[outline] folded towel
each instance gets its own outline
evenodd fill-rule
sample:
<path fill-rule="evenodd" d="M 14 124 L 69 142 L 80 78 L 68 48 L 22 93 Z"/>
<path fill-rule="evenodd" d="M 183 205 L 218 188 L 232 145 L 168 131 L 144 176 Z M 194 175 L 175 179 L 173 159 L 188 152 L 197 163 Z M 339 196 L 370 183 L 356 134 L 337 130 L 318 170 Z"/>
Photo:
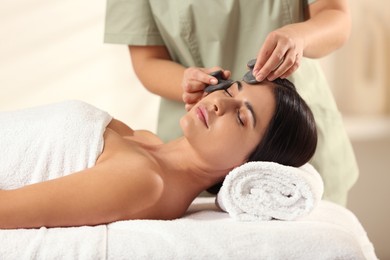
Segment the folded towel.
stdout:
<path fill-rule="evenodd" d="M 83 102 L 71 100 L 53 104 L 20 110 L 0 113 L 0 146 L 2 150 L 0 157 L 0 189 L 13 189 L 30 184 L 56 178 L 90 167 L 94 165 L 103 148 L 103 136 L 105 128 L 112 118 L 109 114 Z"/>
<path fill-rule="evenodd" d="M 234 219 L 246 221 L 259 220 L 294 220 L 309 213 L 318 203 L 321 199 L 323 192 L 323 182 L 318 172 L 310 164 L 306 164 L 299 168 L 295 167 L 286 166 L 272 162 L 249 162 L 234 169 L 227 175 L 219 192 L 216 201 L 219 207 L 230 214 Z"/>

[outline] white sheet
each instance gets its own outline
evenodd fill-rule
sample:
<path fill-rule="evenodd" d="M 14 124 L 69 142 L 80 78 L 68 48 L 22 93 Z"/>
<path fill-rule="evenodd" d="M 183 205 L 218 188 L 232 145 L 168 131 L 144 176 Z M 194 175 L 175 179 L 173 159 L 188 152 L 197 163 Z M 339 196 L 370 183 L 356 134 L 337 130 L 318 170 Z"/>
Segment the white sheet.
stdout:
<path fill-rule="evenodd" d="M 186 217 L 171 221 L 149 220 L 120 221 L 107 225 L 101 225 L 93 227 L 63 228 L 51 228 L 8 230 L 0 230 L 0 259 L 144 259 L 270 259 L 274 260 L 281 259 L 317 259 L 377 259 L 372 245 L 357 218 L 348 210 L 331 202 L 321 201 L 318 207 L 309 215 L 297 221 L 240 222 L 230 218 L 228 214 L 217 210 L 214 204 L 213 198 L 198 198 L 191 206 Z"/>

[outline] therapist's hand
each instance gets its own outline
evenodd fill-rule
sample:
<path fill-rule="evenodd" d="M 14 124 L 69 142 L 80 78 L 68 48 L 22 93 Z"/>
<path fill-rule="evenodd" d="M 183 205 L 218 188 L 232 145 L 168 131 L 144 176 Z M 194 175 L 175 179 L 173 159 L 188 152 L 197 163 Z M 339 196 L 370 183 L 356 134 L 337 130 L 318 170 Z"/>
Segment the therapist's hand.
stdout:
<path fill-rule="evenodd" d="M 183 92 L 182 99 L 185 103 L 185 109 L 188 111 L 203 97 L 204 93 L 204 88 L 208 85 L 215 85 L 218 83 L 218 79 L 208 74 L 218 70 L 222 70 L 224 79 L 228 79 L 231 75 L 231 72 L 227 70 L 223 70 L 222 68 L 218 67 L 206 68 L 190 67 L 185 70 L 183 75 L 182 86 Z"/>
<path fill-rule="evenodd" d="M 271 81 L 279 77 L 281 78 L 285 78 L 289 76 L 298 69 L 303 55 L 304 45 L 304 39 L 295 31 L 293 26 L 285 26 L 270 33 L 267 37 L 257 56 L 257 61 L 253 70 L 253 74 L 257 81 L 261 81 L 267 79 Z"/>

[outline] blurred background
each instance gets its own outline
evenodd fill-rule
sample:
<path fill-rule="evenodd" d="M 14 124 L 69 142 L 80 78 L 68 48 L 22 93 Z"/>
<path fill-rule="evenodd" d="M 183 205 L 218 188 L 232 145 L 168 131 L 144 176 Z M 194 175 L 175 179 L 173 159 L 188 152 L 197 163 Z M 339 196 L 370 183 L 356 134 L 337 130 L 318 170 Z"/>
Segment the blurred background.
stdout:
<path fill-rule="evenodd" d="M 345 124 L 356 155 L 360 171 L 359 179 L 349 194 L 348 208 L 353 211 L 365 228 L 376 250 L 377 256 L 381 259 L 390 259 L 390 249 L 389 245 L 390 233 L 390 205 L 387 201 L 390 196 L 390 60 L 390 21 L 388 1 L 384 0 L 371 1 L 367 0 L 350 0 L 353 23 L 352 32 L 349 42 L 342 48 L 331 55 L 321 60 L 325 72 L 337 102 L 339 108 L 343 115 Z"/>
<path fill-rule="evenodd" d="M 127 46 L 103 44 L 105 9 L 105 1 L 83 0 L 54 1 L 44 0 L 9 0 L 2 3 L 0 16 L 0 111 L 4 111 L 51 103 L 68 99 L 78 99 L 83 100 L 103 109 L 136 129 L 148 129 L 155 132 L 158 107 L 158 98 L 147 92 L 133 73 Z M 389 232 L 390 206 L 386 199 L 390 197 L 390 20 L 387 0 L 350 0 L 353 18 L 353 31 L 349 42 L 341 49 L 321 60 L 325 72 L 339 107 L 344 117 L 344 121 L 355 151 L 360 170 L 359 180 L 350 192 L 348 207 L 357 216 L 367 232 L 376 249 L 379 259 L 390 259 Z"/>

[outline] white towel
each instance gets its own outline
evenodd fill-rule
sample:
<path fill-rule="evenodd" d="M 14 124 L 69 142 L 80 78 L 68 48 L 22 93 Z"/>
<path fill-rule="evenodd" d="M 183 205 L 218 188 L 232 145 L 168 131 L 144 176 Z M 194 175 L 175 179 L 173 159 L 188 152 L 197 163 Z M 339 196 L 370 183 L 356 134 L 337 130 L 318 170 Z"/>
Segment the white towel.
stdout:
<path fill-rule="evenodd" d="M 107 113 L 81 101 L 66 101 L 58 103 L 10 112 L 0 112 L 0 147 L 2 151 L 0 155 L 0 189 L 13 189 L 30 184 L 56 178 L 90 167 L 94 165 L 103 148 L 103 136 L 105 128 L 112 118 Z"/>
<path fill-rule="evenodd" d="M 234 169 L 227 175 L 217 196 L 217 203 L 221 209 L 229 213 L 229 215 L 235 219 L 244 221 L 263 220 L 294 220 L 307 214 L 312 211 L 321 199 L 323 192 L 323 182 L 321 177 L 314 167 L 308 164 L 298 168 L 283 165 L 271 162 L 249 162 Z"/>

